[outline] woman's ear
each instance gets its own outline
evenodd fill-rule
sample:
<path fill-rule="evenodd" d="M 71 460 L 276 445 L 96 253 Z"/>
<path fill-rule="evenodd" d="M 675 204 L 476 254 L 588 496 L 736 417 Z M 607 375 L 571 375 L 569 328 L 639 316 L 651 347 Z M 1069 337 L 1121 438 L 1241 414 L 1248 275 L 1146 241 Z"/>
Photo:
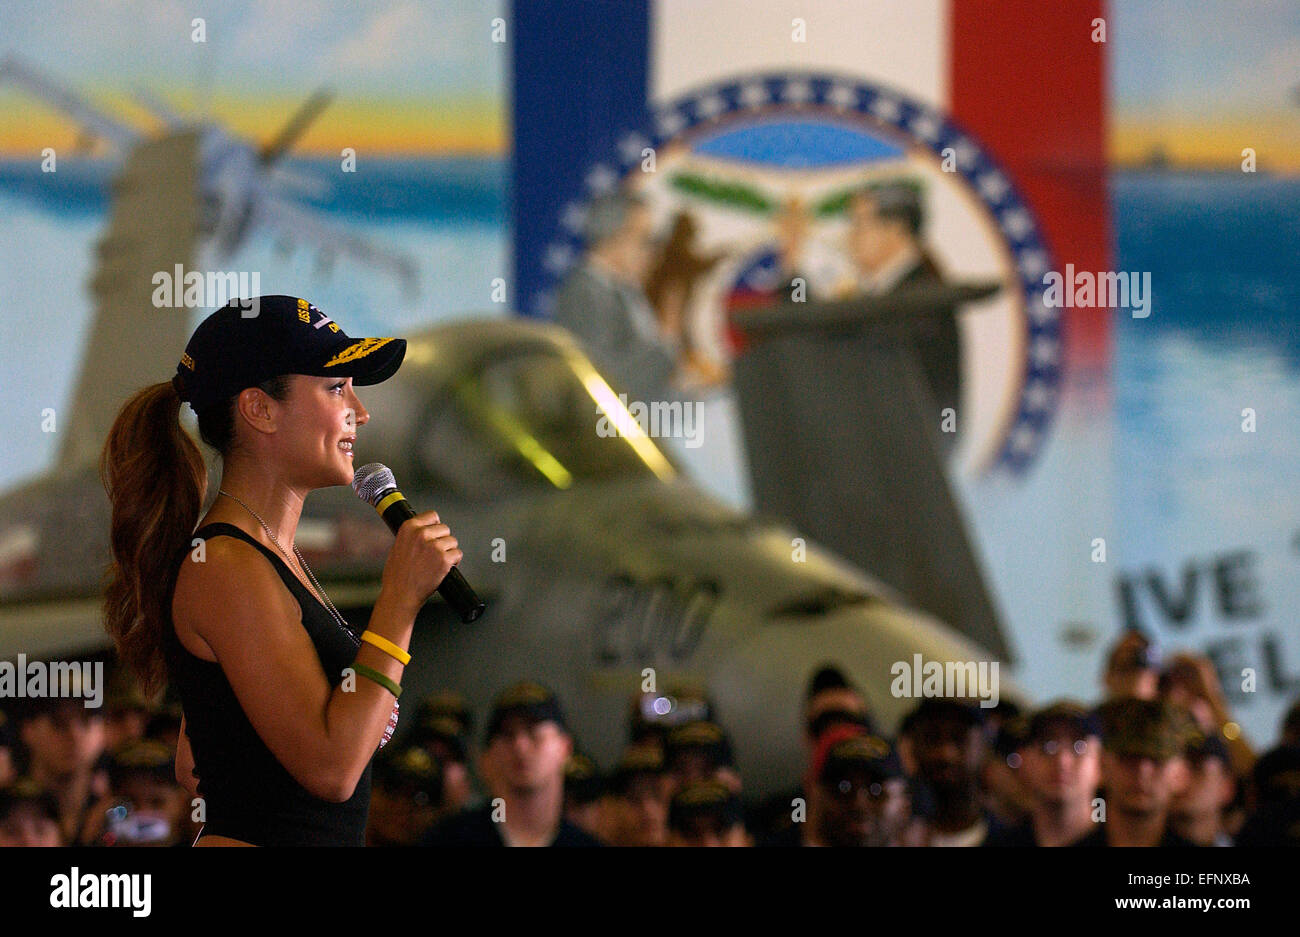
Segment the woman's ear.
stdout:
<path fill-rule="evenodd" d="M 278 413 L 277 401 L 256 386 L 242 390 L 237 399 L 237 411 L 244 421 L 253 429 L 262 433 L 270 434 L 275 432 Z"/>

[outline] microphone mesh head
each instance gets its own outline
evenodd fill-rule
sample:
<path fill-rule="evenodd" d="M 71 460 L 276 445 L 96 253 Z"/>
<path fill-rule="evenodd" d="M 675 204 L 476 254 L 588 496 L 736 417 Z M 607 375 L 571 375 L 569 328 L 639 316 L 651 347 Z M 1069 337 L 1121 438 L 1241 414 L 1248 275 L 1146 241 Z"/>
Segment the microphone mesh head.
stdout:
<path fill-rule="evenodd" d="M 388 493 L 397 488 L 394 475 L 388 467 L 378 462 L 365 464 L 355 471 L 352 486 L 358 497 L 373 507 Z"/>

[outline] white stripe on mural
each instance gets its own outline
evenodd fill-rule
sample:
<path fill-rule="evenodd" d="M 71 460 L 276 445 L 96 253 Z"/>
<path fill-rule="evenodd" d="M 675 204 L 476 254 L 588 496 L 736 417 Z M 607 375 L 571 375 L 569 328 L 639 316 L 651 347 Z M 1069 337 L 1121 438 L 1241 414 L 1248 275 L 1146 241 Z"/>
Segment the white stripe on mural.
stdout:
<path fill-rule="evenodd" d="M 888 85 L 944 111 L 948 110 L 950 56 L 948 0 L 790 0 L 707 0 L 656 0 L 651 7 L 651 100 L 656 104 L 720 78 L 763 70 L 813 69 L 848 72 L 867 80 Z M 795 18 L 805 21 L 806 42 L 794 42 Z M 899 35 L 916 37 L 914 41 L 898 43 Z"/>

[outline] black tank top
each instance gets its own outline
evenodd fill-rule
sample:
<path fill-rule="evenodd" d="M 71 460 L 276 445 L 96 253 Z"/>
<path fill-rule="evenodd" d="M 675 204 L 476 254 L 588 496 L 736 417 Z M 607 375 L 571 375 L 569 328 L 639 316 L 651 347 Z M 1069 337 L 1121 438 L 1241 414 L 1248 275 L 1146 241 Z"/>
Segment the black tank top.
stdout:
<path fill-rule="evenodd" d="M 204 835 L 227 836 L 257 845 L 363 845 L 371 788 L 371 765 L 367 765 L 351 798 L 343 803 L 328 802 L 311 794 L 296 781 L 269 750 L 247 718 L 220 664 L 194 656 L 176 637 L 169 594 L 164 644 L 169 675 L 179 691 L 206 813 Z M 301 583 L 281 557 L 239 528 L 227 523 L 210 523 L 195 531 L 193 537 L 233 536 L 252 544 L 268 557 L 302 610 L 302 624 L 312 641 L 327 679 L 334 687 L 342 681 L 341 671 L 355 661 L 358 643 L 342 630 L 327 608 Z"/>

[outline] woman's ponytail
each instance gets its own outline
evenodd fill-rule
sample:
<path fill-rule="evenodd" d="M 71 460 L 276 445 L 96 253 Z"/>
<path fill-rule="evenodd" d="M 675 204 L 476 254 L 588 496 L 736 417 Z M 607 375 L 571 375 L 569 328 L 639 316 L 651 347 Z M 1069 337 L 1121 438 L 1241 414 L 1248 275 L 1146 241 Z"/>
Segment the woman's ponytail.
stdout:
<path fill-rule="evenodd" d="M 110 431 L 100 458 L 100 474 L 111 504 L 111 558 L 104 607 L 105 629 L 114 640 L 119 657 L 134 671 L 145 694 L 152 697 L 162 689 L 167 679 L 162 637 L 171 611 L 166 607 L 178 569 L 175 562 L 189 542 L 206 495 L 207 472 L 200 450 L 179 421 L 181 398 L 170 381 L 142 388 L 123 405 Z"/>

